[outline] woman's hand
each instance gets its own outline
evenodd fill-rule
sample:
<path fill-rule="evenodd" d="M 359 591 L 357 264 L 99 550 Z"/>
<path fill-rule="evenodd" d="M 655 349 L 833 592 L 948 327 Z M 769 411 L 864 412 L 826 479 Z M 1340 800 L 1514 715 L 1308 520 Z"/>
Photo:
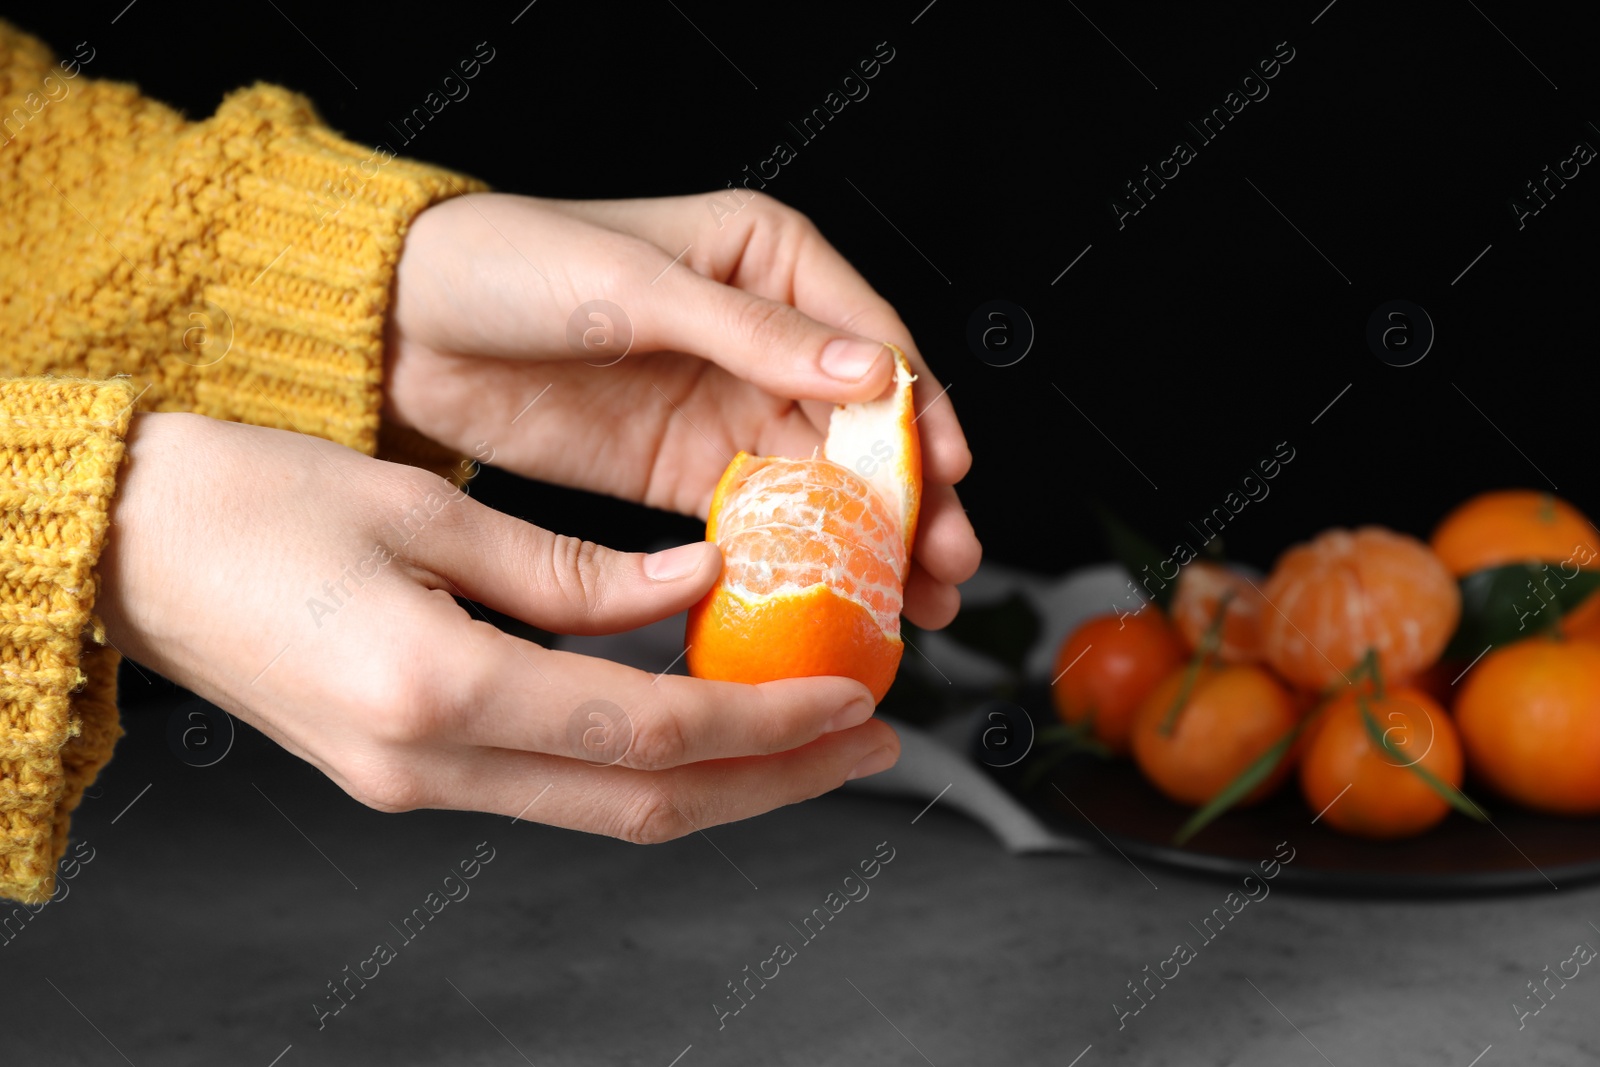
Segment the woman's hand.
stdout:
<path fill-rule="evenodd" d="M 495 812 L 641 842 L 658 841 L 814 796 L 892 764 L 899 750 L 893 730 L 875 720 L 868 689 L 849 678 L 810 678 L 751 686 L 648 673 L 519 640 L 474 617 L 453 599 L 460 595 L 552 631 L 589 635 L 638 627 L 685 609 L 705 593 L 721 568 L 716 547 L 701 542 L 649 556 L 616 552 L 549 532 L 488 509 L 436 476 L 299 434 L 178 414 L 142 414 L 133 420 L 95 605 L 114 646 L 242 718 L 326 773 L 352 796 L 383 811 L 436 807 Z"/>
<path fill-rule="evenodd" d="M 524 475 L 704 517 L 716 482 L 735 451 L 806 456 L 821 444 L 833 403 L 875 398 L 889 386 L 892 361 L 880 342 L 899 344 L 912 361 L 924 463 L 924 499 L 904 611 L 912 623 L 933 629 L 949 623 L 960 605 L 956 586 L 974 573 L 982 551 L 953 488 L 971 464 L 958 420 L 897 315 L 801 213 L 759 194 L 732 215 L 726 195 L 719 214 L 707 196 L 621 201 L 557 201 L 484 193 L 446 201 L 422 213 L 413 224 L 400 262 L 390 323 L 387 415 L 447 445 Z M 583 305 L 610 301 L 627 321 L 600 310 L 592 319 Z M 590 346 L 572 343 L 592 327 Z"/>

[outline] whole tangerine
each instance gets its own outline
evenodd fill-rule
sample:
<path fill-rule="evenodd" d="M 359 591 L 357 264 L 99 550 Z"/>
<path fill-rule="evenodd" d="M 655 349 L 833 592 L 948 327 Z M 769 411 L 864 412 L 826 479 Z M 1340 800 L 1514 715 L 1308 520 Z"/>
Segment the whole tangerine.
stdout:
<path fill-rule="evenodd" d="M 1092 735 L 1117 754 L 1128 753 L 1134 714 L 1148 693 L 1185 660 L 1185 653 L 1177 635 L 1156 606 L 1148 604 L 1136 613 L 1099 615 L 1081 624 L 1066 638 L 1059 651 L 1053 673 L 1052 695 L 1059 717 L 1070 726 L 1092 721 Z"/>
<path fill-rule="evenodd" d="M 1205 804 L 1292 731 L 1301 716 L 1294 695 L 1266 669 L 1255 665 L 1203 666 L 1196 673 L 1185 667 L 1170 675 L 1148 695 L 1137 712 L 1131 737 L 1134 758 L 1146 778 L 1171 800 L 1194 807 Z M 1284 758 L 1240 804 L 1256 803 L 1274 791 L 1290 772 L 1290 761 Z M 1173 712 L 1186 684 L 1191 686 L 1174 717 Z"/>
<path fill-rule="evenodd" d="M 1320 821 L 1345 834 L 1380 839 L 1413 836 L 1445 819 L 1451 804 L 1413 768 L 1419 766 L 1453 787 L 1460 788 L 1463 775 L 1462 744 L 1448 715 L 1440 705 L 1420 690 L 1402 686 L 1379 697 L 1351 689 L 1337 696 L 1318 713 L 1319 720 L 1301 760 L 1300 778 L 1303 796 Z M 1393 749 L 1374 742 L 1359 705 L 1363 699 L 1380 735 Z"/>
<path fill-rule="evenodd" d="M 1570 563 L 1579 567 L 1600 567 L 1599 535 L 1584 513 L 1566 501 L 1547 492 L 1518 489 L 1487 492 L 1471 498 L 1450 512 L 1439 524 L 1430 541 L 1434 553 L 1457 578 L 1488 568 L 1517 563 Z"/>
<path fill-rule="evenodd" d="M 1600 813 L 1600 647 L 1590 642 L 1533 637 L 1489 653 L 1468 673 L 1454 708 L 1471 769 L 1498 792 L 1527 807 L 1556 814 L 1581 815 Z"/>

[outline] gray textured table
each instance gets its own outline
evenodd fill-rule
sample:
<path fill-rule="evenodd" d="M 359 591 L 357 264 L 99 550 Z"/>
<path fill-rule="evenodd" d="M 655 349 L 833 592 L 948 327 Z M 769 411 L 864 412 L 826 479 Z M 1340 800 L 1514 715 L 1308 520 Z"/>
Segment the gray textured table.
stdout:
<path fill-rule="evenodd" d="M 208 769 L 181 765 L 166 748 L 164 706 L 129 714 L 131 734 L 75 825 L 85 847 L 64 899 L 13 925 L 5 943 L 7 1064 L 479 1065 L 920 1064 L 1366 1064 L 1580 1064 L 1600 1057 L 1600 974 L 1586 966 L 1520 1027 L 1512 1004 L 1584 941 L 1600 945 L 1600 887 L 1451 902 L 1363 902 L 1273 893 L 1243 910 L 1208 944 L 1194 930 L 1233 886 L 1107 856 L 1010 858 L 978 828 L 943 808 L 841 794 L 651 849 L 484 815 L 427 812 L 388 817 L 359 807 L 310 768 L 244 730 L 225 759 Z M 1180 941 L 1197 951 L 1135 1016 L 1126 984 L 1160 968 Z M 860 862 L 893 852 L 871 881 L 845 881 Z M 361 971 L 337 1015 L 328 983 Z M 728 992 L 755 971 L 776 976 L 748 982 L 747 1005 Z M 493 850 L 467 882 L 457 865 Z"/>

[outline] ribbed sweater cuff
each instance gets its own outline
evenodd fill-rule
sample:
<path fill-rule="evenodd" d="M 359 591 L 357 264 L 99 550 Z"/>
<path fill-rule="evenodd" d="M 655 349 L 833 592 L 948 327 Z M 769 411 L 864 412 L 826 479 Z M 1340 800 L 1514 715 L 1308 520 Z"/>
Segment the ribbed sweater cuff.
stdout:
<path fill-rule="evenodd" d="M 379 447 L 384 330 L 394 273 L 409 224 L 424 209 L 451 196 L 487 189 L 481 182 L 347 141 L 325 129 L 305 98 L 278 88 L 260 85 L 232 94 L 213 117 L 193 132 L 195 180 L 203 186 L 197 214 L 217 221 L 216 261 L 203 293 L 210 331 L 198 355 L 197 408 L 220 417 L 294 430 L 331 439 L 372 455 Z M 431 459 L 446 463 L 451 454 L 440 448 Z M 221 181 L 217 176 L 217 152 L 225 158 Z"/>
<path fill-rule="evenodd" d="M 33 378 L 0 381 L 0 594 L 0 895 L 38 904 L 54 892 L 56 863 L 66 848 L 69 817 L 122 734 L 115 705 L 117 653 L 84 640 L 99 628 L 92 615 L 96 593 L 95 567 L 105 541 L 118 469 L 137 391 L 127 377 L 107 381 Z"/>

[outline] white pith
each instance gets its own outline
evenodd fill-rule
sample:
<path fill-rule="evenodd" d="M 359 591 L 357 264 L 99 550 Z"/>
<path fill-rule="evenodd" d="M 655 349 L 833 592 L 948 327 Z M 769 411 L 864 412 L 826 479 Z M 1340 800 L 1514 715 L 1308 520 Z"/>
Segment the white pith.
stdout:
<path fill-rule="evenodd" d="M 854 594 L 837 590 L 851 575 L 847 557 L 853 551 L 875 552 L 872 548 L 824 530 L 824 512 L 812 502 L 804 486 L 786 492 L 765 488 L 752 493 L 749 478 L 725 499 L 718 519 L 718 542 L 728 562 L 739 561 L 753 569 L 764 587 L 776 578 L 777 583 L 767 592 L 759 592 L 744 581 L 724 577 L 726 591 L 752 607 L 771 598 L 799 594 L 818 587 L 828 588 L 867 611 L 885 634 L 898 640 L 902 593 L 899 586 L 858 580 L 862 589 Z M 762 557 L 766 548 L 780 542 L 766 535 L 778 528 L 805 530 L 811 539 L 827 542 L 833 548 L 832 561 L 821 581 L 784 580 L 779 568 L 783 565 Z M 886 531 L 887 558 L 880 554 L 899 576 L 908 568 L 898 527 Z M 846 475 L 846 483 L 860 499 L 879 495 L 865 479 Z M 870 593 L 877 593 L 884 601 L 882 611 L 868 600 Z M 883 508 L 892 518 L 893 508 Z"/>
<path fill-rule="evenodd" d="M 902 414 L 907 413 L 912 403 L 911 385 L 915 380 L 909 369 L 897 360 L 894 388 L 885 396 L 871 401 L 836 406 L 832 412 L 823 450 L 826 458 L 861 476 L 890 506 L 890 512 L 897 517 L 903 535 L 908 522 L 910 504 L 905 491 L 910 460 L 901 434 Z"/>

